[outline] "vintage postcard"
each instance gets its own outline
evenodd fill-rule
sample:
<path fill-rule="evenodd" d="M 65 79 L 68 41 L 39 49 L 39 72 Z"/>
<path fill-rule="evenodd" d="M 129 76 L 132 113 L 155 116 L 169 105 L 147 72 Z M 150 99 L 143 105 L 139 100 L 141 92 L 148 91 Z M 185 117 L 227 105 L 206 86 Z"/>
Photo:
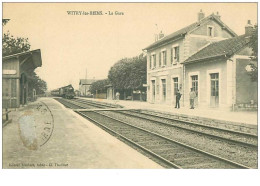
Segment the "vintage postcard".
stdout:
<path fill-rule="evenodd" d="M 257 3 L 177 3 L 171 2 L 155 3 L 32 3 L 2 2 L 2 35 L 2 169 L 258 169 L 258 127 L 257 123 L 258 101 L 257 87 L 258 83 L 258 36 Z"/>

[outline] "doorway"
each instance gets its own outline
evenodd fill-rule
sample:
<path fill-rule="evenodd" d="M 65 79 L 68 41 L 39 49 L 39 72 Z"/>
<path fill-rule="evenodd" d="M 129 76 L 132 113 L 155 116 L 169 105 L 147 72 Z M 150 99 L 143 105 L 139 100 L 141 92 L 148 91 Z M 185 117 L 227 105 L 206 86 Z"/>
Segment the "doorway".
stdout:
<path fill-rule="evenodd" d="M 178 78 L 178 77 L 174 78 L 173 79 L 173 103 L 176 104 L 176 95 L 179 88 L 179 87 L 178 83 L 179 85 Z"/>
<path fill-rule="evenodd" d="M 162 102 L 164 103 L 166 100 L 166 79 L 161 79 L 162 88 L 161 86 L 162 90 L 161 89 L 162 92 Z"/>
<path fill-rule="evenodd" d="M 197 107 L 199 104 L 199 98 L 198 100 L 199 95 L 198 82 L 199 84 L 198 79 L 198 75 L 195 75 L 191 76 L 191 87 L 193 90 L 194 92 L 195 90 L 196 96 L 194 100 L 194 105 Z"/>
<path fill-rule="evenodd" d="M 219 73 L 213 73 L 211 74 L 210 75 L 210 106 L 213 107 L 218 107 L 219 105 Z"/>
<path fill-rule="evenodd" d="M 155 87 L 156 89 L 155 84 L 155 80 L 152 80 L 152 103 L 156 102 L 155 101 Z"/>
<path fill-rule="evenodd" d="M 21 74 L 20 83 L 20 104 L 25 105 L 27 103 L 28 91 L 28 87 L 27 78 L 25 74 L 23 73 Z"/>

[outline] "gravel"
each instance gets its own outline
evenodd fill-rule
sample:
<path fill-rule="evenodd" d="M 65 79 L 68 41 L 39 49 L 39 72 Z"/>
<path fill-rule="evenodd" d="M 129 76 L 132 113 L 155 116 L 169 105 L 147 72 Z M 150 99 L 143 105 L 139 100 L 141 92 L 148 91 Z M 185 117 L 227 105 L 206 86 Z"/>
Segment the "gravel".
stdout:
<path fill-rule="evenodd" d="M 129 123 L 136 126 L 141 127 L 169 138 L 186 144 L 205 151 L 222 157 L 242 164 L 253 168 L 257 168 L 257 157 L 258 153 L 256 149 L 249 147 L 244 147 L 235 145 L 230 143 L 215 139 L 202 135 L 185 131 L 185 130 L 173 128 L 173 127 L 159 125 L 155 122 L 153 122 L 128 116 L 122 114 L 109 111 L 103 111 L 101 112 L 110 116 Z"/>

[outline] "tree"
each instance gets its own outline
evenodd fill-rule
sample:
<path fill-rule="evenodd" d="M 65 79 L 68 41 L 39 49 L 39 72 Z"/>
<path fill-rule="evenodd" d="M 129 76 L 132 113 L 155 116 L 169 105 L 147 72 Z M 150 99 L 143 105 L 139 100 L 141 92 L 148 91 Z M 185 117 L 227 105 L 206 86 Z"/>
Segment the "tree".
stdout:
<path fill-rule="evenodd" d="M 28 39 L 29 38 L 20 38 L 22 37 L 13 38 L 15 37 L 11 35 L 9 31 L 6 34 L 5 32 L 3 36 L 2 47 L 2 55 L 5 56 L 14 54 L 29 51 L 30 49 L 30 45 Z"/>
<path fill-rule="evenodd" d="M 143 84 L 146 83 L 146 56 L 145 58 L 142 54 L 138 56 L 133 58 L 126 58 L 122 59 L 119 61 L 113 66 L 111 68 L 108 75 L 108 78 L 112 84 L 113 87 L 117 89 L 128 89 L 139 90 L 143 88 Z"/>
<path fill-rule="evenodd" d="M 12 35 L 11 35 L 9 31 L 6 31 L 8 32 L 3 34 L 2 43 L 2 55 L 5 56 L 6 56 L 18 53 L 25 52 L 30 50 L 30 44 L 28 38 L 16 37 L 16 38 Z M 28 86 L 29 91 L 29 95 L 30 97 L 32 93 L 32 89 L 35 89 L 38 95 L 39 94 L 43 94 L 47 89 L 47 83 L 38 76 L 34 71 L 29 71 L 27 72 Z M 2 25 L 4 26 L 8 23 L 9 19 L 3 19 L 2 21 Z"/>
<path fill-rule="evenodd" d="M 258 77 L 258 69 L 257 65 L 258 59 L 258 27 L 256 24 L 252 35 L 250 39 L 250 43 L 249 46 L 251 47 L 253 52 L 252 63 L 250 63 L 251 69 L 248 73 L 250 75 L 251 79 L 253 82 L 257 81 Z"/>
<path fill-rule="evenodd" d="M 47 83 L 38 76 L 34 71 L 31 71 L 27 73 L 28 87 L 29 90 L 35 89 L 38 95 L 43 94 L 47 91 Z M 32 97 L 32 91 L 29 91 L 29 96 Z"/>
<path fill-rule="evenodd" d="M 99 80 L 91 84 L 90 89 L 89 87 L 89 91 L 93 94 L 97 93 L 95 92 L 101 93 L 105 93 L 106 91 L 106 86 L 109 85 L 109 80 L 107 79 L 103 79 L 105 80 Z"/>
<path fill-rule="evenodd" d="M 11 19 L 2 19 L 2 26 L 5 26 L 10 20 Z"/>
<path fill-rule="evenodd" d="M 146 57 L 141 54 L 141 55 L 131 58 L 125 58 L 120 60 L 113 66 L 111 68 L 108 75 L 108 78 L 114 88 L 123 91 L 124 93 L 129 92 L 133 93 L 133 90 L 140 90 L 142 91 L 146 89 L 142 85 L 146 83 Z"/>
<path fill-rule="evenodd" d="M 125 58 L 120 60 L 111 67 L 109 72 L 108 74 L 108 78 L 112 85 L 115 89 L 125 89 L 126 87 L 127 81 L 129 76 L 130 68 L 129 62 L 127 58 Z"/>
<path fill-rule="evenodd" d="M 15 38 L 13 35 L 11 35 L 9 31 L 6 31 L 8 32 L 3 34 L 2 45 L 2 56 L 5 56 L 14 54 L 22 52 L 29 51 L 30 49 L 30 44 L 28 40 L 28 38 L 24 38 L 20 37 Z M 3 19 L 2 21 L 2 25 L 5 26 L 9 21 L 9 19 Z"/>
<path fill-rule="evenodd" d="M 142 90 L 147 89 L 143 87 L 143 84 L 147 83 L 146 82 L 147 72 L 147 68 L 146 64 L 147 62 L 146 57 L 142 56 L 144 55 L 142 54 L 137 57 L 134 57 L 132 60 L 131 65 L 131 69 L 129 79 L 129 83 L 128 88 L 135 90 Z"/>

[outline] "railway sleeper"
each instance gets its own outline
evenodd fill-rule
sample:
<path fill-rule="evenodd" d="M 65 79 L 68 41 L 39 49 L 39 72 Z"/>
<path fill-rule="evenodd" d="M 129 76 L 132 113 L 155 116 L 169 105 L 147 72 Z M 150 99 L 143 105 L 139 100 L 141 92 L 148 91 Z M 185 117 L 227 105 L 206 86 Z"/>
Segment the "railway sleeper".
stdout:
<path fill-rule="evenodd" d="M 201 154 L 192 152 L 188 152 L 182 151 L 184 152 L 175 152 L 168 154 L 166 154 L 163 156 L 171 158 L 171 160 L 186 158 L 194 157 L 192 158 L 196 157 L 200 158 L 203 157 Z"/>
<path fill-rule="evenodd" d="M 149 144 L 154 145 L 152 146 L 157 145 L 157 146 L 171 144 L 170 142 L 166 141 L 160 141 L 154 140 L 153 143 L 149 142 L 141 142 L 138 144 L 143 145 L 148 145 L 149 147 Z"/>
<path fill-rule="evenodd" d="M 158 141 L 153 139 L 153 138 L 146 137 L 142 138 L 143 137 L 140 137 L 132 139 L 134 142 L 149 143 L 152 143 Z"/>
<path fill-rule="evenodd" d="M 257 144 L 257 139 L 252 139 L 244 137 L 242 137 L 237 134 L 229 134 L 228 132 L 224 133 L 223 133 L 219 131 L 214 131 L 214 129 L 204 129 L 204 128 L 200 126 L 196 126 L 186 123 L 180 123 L 171 121 L 170 122 L 168 118 L 155 118 L 155 116 L 139 116 L 142 114 L 138 113 L 132 113 L 130 114 L 124 111 L 121 113 L 124 113 L 135 116 L 143 118 L 147 118 L 150 120 L 151 118 L 152 117 L 154 121 L 150 121 L 155 123 L 157 122 L 155 121 L 161 122 L 172 125 L 172 127 L 179 127 L 183 128 L 184 131 L 186 128 L 190 130 L 196 130 L 193 132 L 197 131 L 202 132 L 206 134 L 212 135 L 221 136 L 224 138 L 231 139 L 247 143 L 251 140 L 252 144 Z M 187 127 L 183 126 L 186 125 Z M 182 122 L 181 120 L 180 122 Z"/>
<path fill-rule="evenodd" d="M 237 169 L 237 167 L 229 164 L 228 163 L 218 162 L 220 161 L 215 161 L 213 162 L 204 162 L 196 164 L 188 164 L 181 166 L 185 169 L 230 169 L 234 168 L 232 169 Z"/>
<path fill-rule="evenodd" d="M 214 163 L 214 159 L 207 158 L 203 157 L 185 157 L 187 158 L 182 158 L 170 160 L 173 162 L 177 164 L 182 166 L 187 164 L 192 165 L 203 163 Z"/>
<path fill-rule="evenodd" d="M 169 155 L 167 154 L 171 155 L 176 153 L 176 151 L 180 150 L 176 147 L 177 148 L 164 148 L 160 147 L 160 148 L 154 150 L 155 153 L 161 154 L 165 154 Z"/>
<path fill-rule="evenodd" d="M 171 145 L 173 144 L 169 144 L 167 145 L 159 146 L 161 150 L 162 149 L 172 149 L 173 150 L 178 148 L 178 147 Z M 158 148 L 158 145 L 152 145 L 154 144 L 150 145 L 149 146 L 150 149 L 154 149 Z"/>

